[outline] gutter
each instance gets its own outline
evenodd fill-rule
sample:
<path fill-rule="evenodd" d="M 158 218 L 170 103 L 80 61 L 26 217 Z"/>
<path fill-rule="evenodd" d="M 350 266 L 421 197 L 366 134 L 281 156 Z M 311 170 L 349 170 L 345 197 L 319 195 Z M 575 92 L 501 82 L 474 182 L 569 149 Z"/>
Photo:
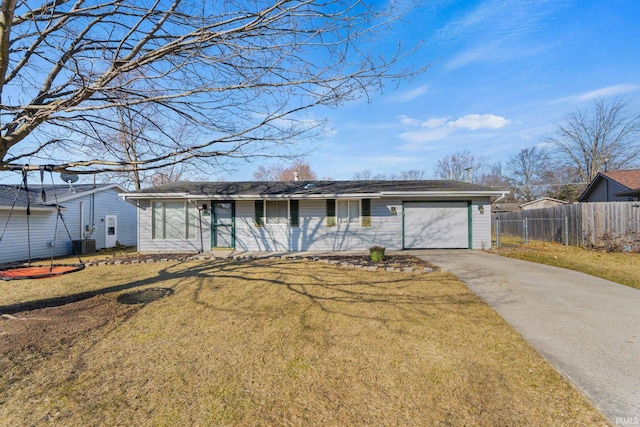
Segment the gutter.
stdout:
<path fill-rule="evenodd" d="M 30 207 L 30 211 L 34 212 L 54 212 L 58 209 L 54 207 Z M 11 207 L 7 206 L 0 206 L 0 211 L 11 211 L 12 209 Z M 13 211 L 26 211 L 27 207 L 15 207 L 14 206 Z M 61 206 L 61 210 L 65 210 L 67 208 L 65 208 Z"/>
<path fill-rule="evenodd" d="M 118 195 L 126 199 L 176 199 L 201 200 L 255 200 L 264 199 L 268 200 L 275 199 L 346 199 L 344 198 L 352 199 L 379 198 L 383 197 L 383 193 L 355 193 L 333 194 L 317 194 L 301 195 L 297 194 L 273 195 L 191 195 L 187 193 L 152 193 L 136 194 L 122 193 Z"/>

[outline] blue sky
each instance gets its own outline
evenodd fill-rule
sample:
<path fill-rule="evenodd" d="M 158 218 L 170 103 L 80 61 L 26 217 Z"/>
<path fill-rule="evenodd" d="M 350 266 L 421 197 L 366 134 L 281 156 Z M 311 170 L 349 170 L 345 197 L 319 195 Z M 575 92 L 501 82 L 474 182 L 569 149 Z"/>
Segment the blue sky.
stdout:
<path fill-rule="evenodd" d="M 390 87 L 367 103 L 363 101 L 350 103 L 335 110 L 314 110 L 315 118 L 328 118 L 331 132 L 314 145 L 301 145 L 301 150 L 314 149 L 306 159 L 321 178 L 352 179 L 354 173 L 367 169 L 377 173 L 391 174 L 410 169 L 424 170 L 431 178 L 437 160 L 458 151 L 466 150 L 491 162 L 504 162 L 523 147 L 540 144 L 571 111 L 590 108 L 594 98 L 621 96 L 631 101 L 629 113 L 640 114 L 640 2 L 630 0 L 558 1 L 529 0 L 449 1 L 431 1 L 411 13 L 386 41 L 401 40 L 408 45 L 423 40 L 421 48 L 411 59 L 418 66 L 431 64 L 427 72 L 396 88 Z M 238 166 L 233 174 L 219 176 L 226 180 L 252 179 L 252 174 L 259 163 Z"/>
<path fill-rule="evenodd" d="M 424 0 L 425 4 L 416 8 L 383 37 L 379 44 L 395 46 L 399 40 L 407 48 L 421 42 L 421 48 L 408 60 L 418 68 L 429 65 L 427 71 L 396 87 L 391 85 L 367 102 L 363 100 L 352 102 L 335 109 L 322 108 L 311 111 L 310 120 L 327 119 L 329 132 L 320 140 L 299 145 L 299 151 L 309 153 L 305 159 L 320 178 L 352 179 L 355 172 L 366 170 L 389 175 L 411 169 L 425 170 L 427 178 L 435 178 L 434 169 L 438 160 L 456 152 L 467 150 L 476 156 L 485 158 L 489 164 L 506 161 L 523 147 L 541 144 L 573 110 L 590 108 L 594 99 L 621 96 L 630 101 L 629 112 L 640 115 L 640 0 L 488 0 L 484 1 Z M 197 179 L 250 180 L 259 164 L 281 163 L 255 160 L 251 163 L 237 163 L 226 172 L 198 176 Z M 19 174 L 2 175 L 0 183 L 19 182 Z M 82 177 L 82 182 L 90 182 L 93 177 Z M 412 0 L 385 0 L 400 3 Z"/>

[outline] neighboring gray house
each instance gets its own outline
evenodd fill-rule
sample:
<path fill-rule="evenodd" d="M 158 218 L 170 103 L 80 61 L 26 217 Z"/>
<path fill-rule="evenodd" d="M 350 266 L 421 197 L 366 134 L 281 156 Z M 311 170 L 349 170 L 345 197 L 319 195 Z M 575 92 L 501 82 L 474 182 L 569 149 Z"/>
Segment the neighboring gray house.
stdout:
<path fill-rule="evenodd" d="M 597 174 L 579 198 L 579 202 L 591 202 L 636 201 L 640 199 L 640 170 L 623 170 L 603 172 Z"/>
<path fill-rule="evenodd" d="M 492 187 L 454 181 L 288 181 L 284 182 L 196 182 L 175 183 L 126 193 L 122 197 L 138 206 L 138 250 L 143 252 L 206 251 L 217 248 L 229 248 L 245 251 L 363 250 L 377 244 L 392 250 L 415 248 L 463 248 L 476 249 L 489 248 L 491 244 L 491 201 L 505 193 Z"/>
<path fill-rule="evenodd" d="M 29 256 L 29 242 L 32 259 L 51 257 L 52 247 L 55 241 L 55 256 L 69 255 L 73 253 L 72 241 L 85 241 L 76 243 L 78 247 L 101 249 L 116 246 L 116 242 L 126 245 L 135 245 L 137 233 L 136 208 L 122 199 L 119 194 L 125 190 L 114 184 L 84 184 L 44 186 L 46 203 L 42 199 L 41 194 L 43 187 L 39 184 L 31 184 L 28 193 L 30 209 L 27 229 L 27 192 L 18 185 L 0 185 L 0 234 L 5 230 L 0 245 L 0 263 L 27 260 Z M 60 220 L 56 223 L 57 214 L 56 197 L 69 234 Z"/>

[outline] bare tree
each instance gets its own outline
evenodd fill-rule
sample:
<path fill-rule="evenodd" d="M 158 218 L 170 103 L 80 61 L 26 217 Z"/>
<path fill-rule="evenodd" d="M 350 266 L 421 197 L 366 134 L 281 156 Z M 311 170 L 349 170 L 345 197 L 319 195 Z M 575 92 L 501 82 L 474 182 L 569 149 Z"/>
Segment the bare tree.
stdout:
<path fill-rule="evenodd" d="M 362 170 L 364 171 L 355 172 L 353 175 L 353 179 L 356 180 L 384 180 L 388 179 L 386 175 L 383 173 L 375 173 L 370 170 Z"/>
<path fill-rule="evenodd" d="M 637 166 L 640 153 L 640 115 L 627 116 L 625 111 L 630 102 L 617 98 L 609 102 L 599 99 L 594 101 L 593 112 L 578 110 L 569 114 L 565 124 L 559 125 L 555 136 L 548 138 L 547 142 L 555 148 L 555 159 L 559 167 L 568 168 L 583 182 L 589 182 L 600 172 L 604 170 L 606 166 L 611 169 L 618 169 Z"/>
<path fill-rule="evenodd" d="M 384 10 L 358 2 L 328 0 L 256 2 L 241 0 L 226 0 L 205 3 L 195 0 L 164 0 L 72 1 L 2 0 L 0 47 L 0 171 L 35 161 L 56 165 L 54 170 L 78 173 L 146 171 L 192 160 L 211 161 L 273 155 L 288 145 L 322 132 L 323 122 L 309 120 L 305 113 L 316 106 L 334 106 L 381 89 L 384 82 L 408 77 L 415 71 L 399 68 L 406 51 L 400 47 L 390 56 L 383 55 L 377 39 L 401 14 L 394 4 Z M 107 151 L 112 155 L 88 155 L 82 147 L 87 137 L 113 146 L 104 136 L 119 129 L 118 110 L 134 110 L 152 124 L 164 123 L 147 136 L 155 149 L 130 158 L 117 155 L 115 147 Z M 163 130 L 185 121 L 201 130 L 200 137 L 185 141 Z"/>
<path fill-rule="evenodd" d="M 438 178 L 442 179 L 473 182 L 477 183 L 480 182 L 482 175 L 482 170 L 486 162 L 484 158 L 474 156 L 469 150 L 464 150 L 444 157 L 437 162 L 435 173 Z"/>
<path fill-rule="evenodd" d="M 353 174 L 353 179 L 356 180 L 421 180 L 425 178 L 425 171 L 423 170 L 412 169 L 410 170 L 401 171 L 397 174 L 393 174 L 389 175 L 382 173 L 374 173 L 370 170 L 365 170 L 357 172 Z"/>
<path fill-rule="evenodd" d="M 545 184 L 550 184 L 550 178 L 549 157 L 547 152 L 535 146 L 532 146 L 523 148 L 509 159 L 507 163 L 507 169 L 509 173 L 509 179 L 514 188 L 517 198 L 528 203 L 546 192 Z"/>
<path fill-rule="evenodd" d="M 425 171 L 423 170 L 411 169 L 412 170 L 407 170 L 399 172 L 398 175 L 391 179 L 406 180 L 423 180 L 425 177 Z"/>
<path fill-rule="evenodd" d="M 270 181 L 293 181 L 297 175 L 300 181 L 317 180 L 317 175 L 311 168 L 310 164 L 304 161 L 297 160 L 291 166 L 285 166 L 280 164 L 268 166 L 260 165 L 253 175 L 255 180 Z"/>

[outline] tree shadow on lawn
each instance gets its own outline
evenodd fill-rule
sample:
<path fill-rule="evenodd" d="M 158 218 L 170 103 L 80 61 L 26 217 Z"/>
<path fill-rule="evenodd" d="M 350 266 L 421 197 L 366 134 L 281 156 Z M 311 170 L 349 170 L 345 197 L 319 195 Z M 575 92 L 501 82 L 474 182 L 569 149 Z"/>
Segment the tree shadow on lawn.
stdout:
<path fill-rule="evenodd" d="M 248 304 L 245 309 L 240 301 L 230 307 L 215 303 L 203 296 L 206 291 L 222 291 L 233 285 L 224 283 L 224 279 L 239 280 L 256 285 L 265 285 L 247 298 L 253 301 L 259 300 L 269 287 L 274 285 L 285 288 L 293 295 L 300 297 L 322 312 L 356 318 L 383 321 L 391 320 L 377 316 L 380 312 L 372 307 L 384 307 L 394 310 L 395 316 L 407 318 L 418 316 L 433 316 L 439 313 L 458 311 L 461 306 L 483 305 L 480 299 L 471 292 L 452 275 L 442 273 L 426 274 L 417 274 L 393 272 L 371 272 L 318 263 L 305 268 L 302 277 L 300 268 L 296 268 L 290 263 L 306 261 L 281 261 L 277 260 L 267 264 L 247 263 L 240 268 L 222 268 L 210 271 L 210 278 L 218 280 L 209 283 L 206 275 L 198 274 L 199 280 L 194 290 L 193 301 L 208 308 L 253 317 L 261 315 L 273 317 L 274 313 L 267 310 L 259 312 L 254 304 Z M 454 285 L 444 291 L 441 281 L 450 281 Z M 354 305 L 366 306 L 368 310 L 353 310 Z M 268 274 L 260 275 L 267 269 Z M 344 281 L 343 276 L 351 276 Z"/>
<path fill-rule="evenodd" d="M 445 306 L 475 305 L 481 302 L 472 294 L 461 288 L 444 293 L 424 293 L 416 294 L 410 289 L 413 281 L 420 281 L 426 286 L 447 276 L 434 277 L 429 274 L 414 275 L 406 273 L 366 272 L 338 266 L 316 263 L 302 270 L 297 263 L 314 262 L 273 259 L 259 260 L 213 260 L 175 264 L 165 267 L 152 277 L 121 284 L 73 294 L 0 306 L 0 313 L 12 315 L 20 312 L 52 307 L 58 307 L 103 295 L 132 290 L 136 290 L 119 296 L 118 301 L 125 304 L 141 304 L 151 302 L 159 298 L 172 295 L 183 280 L 169 286 L 162 283 L 178 279 L 197 279 L 192 301 L 213 309 L 254 316 L 261 314 L 241 308 L 241 304 L 231 307 L 215 306 L 200 296 L 206 290 L 220 290 L 231 285 L 225 284 L 225 280 L 240 280 L 246 283 L 282 286 L 294 294 L 305 299 L 312 305 L 324 312 L 359 318 L 365 317 L 382 321 L 386 320 L 372 315 L 357 314 L 348 308 L 354 304 L 381 305 L 398 308 L 398 312 L 405 316 L 421 315 L 434 315 L 433 306 L 441 306 L 440 310 L 447 310 Z M 357 280 L 348 279 L 346 283 L 339 279 L 345 275 L 358 275 Z M 251 298 L 260 299 L 260 293 L 252 293 Z M 151 289 L 136 289 L 148 286 L 155 286 Z M 147 298 L 153 290 L 155 297 Z M 113 268 L 123 268 L 114 264 Z M 255 309 L 250 303 L 251 310 Z"/>

